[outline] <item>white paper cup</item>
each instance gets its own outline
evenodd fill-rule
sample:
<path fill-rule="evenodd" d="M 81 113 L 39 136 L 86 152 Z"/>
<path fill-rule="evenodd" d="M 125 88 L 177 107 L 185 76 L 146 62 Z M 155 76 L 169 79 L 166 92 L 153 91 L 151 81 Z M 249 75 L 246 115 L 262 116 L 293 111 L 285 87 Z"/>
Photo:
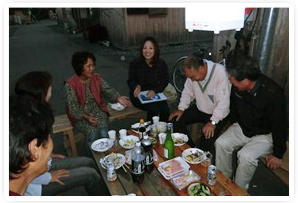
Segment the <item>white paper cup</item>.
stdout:
<path fill-rule="evenodd" d="M 164 144 L 166 138 L 166 134 L 164 133 L 159 133 L 158 135 L 160 144 Z"/>
<path fill-rule="evenodd" d="M 157 124 L 159 121 L 159 116 L 154 116 L 153 118 L 152 116 L 153 124 Z"/>
<path fill-rule="evenodd" d="M 126 129 L 122 129 L 120 130 L 119 131 L 120 137 L 121 139 L 127 135 L 127 130 Z"/>
<path fill-rule="evenodd" d="M 109 132 L 108 130 L 109 139 L 113 140 L 114 142 L 116 138 L 116 131 L 114 130 L 110 130 Z"/>

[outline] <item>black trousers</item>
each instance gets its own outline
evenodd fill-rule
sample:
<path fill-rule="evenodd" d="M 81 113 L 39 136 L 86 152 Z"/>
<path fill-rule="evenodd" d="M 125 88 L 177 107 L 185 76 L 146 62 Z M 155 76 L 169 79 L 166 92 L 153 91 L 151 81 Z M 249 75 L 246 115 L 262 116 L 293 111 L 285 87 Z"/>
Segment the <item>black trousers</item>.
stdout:
<path fill-rule="evenodd" d="M 168 122 L 169 114 L 169 107 L 167 101 L 162 101 L 150 103 L 145 104 L 141 104 L 141 103 L 138 98 L 136 98 L 131 95 L 130 94 L 130 99 L 133 105 L 136 107 L 145 111 L 147 111 L 147 121 L 152 121 L 152 117 L 154 116 L 158 116 L 160 117 L 160 121 Z"/>
<path fill-rule="evenodd" d="M 178 122 L 173 119 L 174 121 L 174 132 L 178 132 L 183 133 L 187 135 L 189 139 L 188 144 L 192 147 L 196 147 L 195 144 L 191 138 L 191 136 L 187 129 L 187 125 L 197 123 L 201 123 L 205 124 L 210 121 L 210 119 L 212 115 L 211 114 L 207 114 L 198 110 L 197 106 L 196 105 L 192 105 L 187 109 L 186 109 L 181 117 Z M 206 139 L 204 135 L 201 137 L 199 146 L 196 146 L 200 149 L 204 151 L 210 151 L 213 156 L 213 160 L 215 157 L 215 151 L 214 144 L 220 133 L 223 127 L 227 124 L 228 118 L 227 116 L 226 118 L 221 121 L 217 124 L 216 125 L 214 136 L 212 138 Z"/>

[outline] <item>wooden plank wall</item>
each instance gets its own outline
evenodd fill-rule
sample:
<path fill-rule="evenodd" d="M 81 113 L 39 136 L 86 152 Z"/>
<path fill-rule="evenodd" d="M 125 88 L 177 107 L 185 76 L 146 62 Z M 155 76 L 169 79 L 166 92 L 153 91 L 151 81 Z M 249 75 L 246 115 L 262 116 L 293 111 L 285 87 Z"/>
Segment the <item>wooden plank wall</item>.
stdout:
<path fill-rule="evenodd" d="M 146 14 L 142 14 L 126 15 L 126 8 L 112 8 L 110 9 L 101 9 L 101 24 L 107 27 L 110 38 L 111 43 L 115 46 L 119 48 L 126 49 L 131 49 L 138 48 L 143 40 L 147 36 L 152 36 L 156 38 L 160 45 L 182 44 L 183 43 L 203 41 L 207 38 L 210 42 L 210 32 L 202 31 L 196 31 L 189 33 L 185 28 L 185 8 L 167 8 L 167 15 L 163 16 L 159 16 L 153 17 Z"/>
<path fill-rule="evenodd" d="M 125 22 L 126 14 L 126 9 L 122 8 L 101 8 L 99 14 L 100 12 L 100 21 L 101 25 L 106 27 L 107 28 L 110 41 L 115 47 L 124 48 L 125 48 L 126 40 L 126 20 Z"/>

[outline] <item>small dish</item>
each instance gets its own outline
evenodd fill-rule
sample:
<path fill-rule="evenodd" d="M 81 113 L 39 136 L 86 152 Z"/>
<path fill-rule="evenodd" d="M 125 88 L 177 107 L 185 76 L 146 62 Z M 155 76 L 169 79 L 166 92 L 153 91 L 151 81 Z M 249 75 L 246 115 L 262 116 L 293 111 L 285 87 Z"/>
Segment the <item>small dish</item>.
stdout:
<path fill-rule="evenodd" d="M 188 142 L 189 138 L 188 139 L 187 135 L 180 133 L 172 133 L 172 138 L 174 142 L 174 145 L 177 146 L 181 146 Z"/>
<path fill-rule="evenodd" d="M 205 154 L 201 149 L 195 148 L 189 148 L 185 150 L 184 150 L 182 154 L 182 158 L 187 162 L 191 164 L 197 164 L 201 163 L 204 159 L 205 158 Z"/>
<path fill-rule="evenodd" d="M 113 141 L 107 138 L 101 138 L 103 139 L 99 139 L 93 142 L 91 146 L 91 150 L 92 149 L 95 151 L 100 152 L 104 152 L 111 148 L 113 145 Z"/>
<path fill-rule="evenodd" d="M 202 183 L 194 183 L 190 185 L 187 190 L 189 195 L 192 196 L 207 196 L 211 195 L 211 193 L 210 189 L 206 184 Z"/>
<path fill-rule="evenodd" d="M 117 111 L 120 111 L 124 109 L 125 108 L 122 104 L 118 103 L 114 103 L 116 104 L 111 104 L 111 108 Z"/>
<path fill-rule="evenodd" d="M 109 160 L 113 162 L 114 162 L 115 169 L 118 169 L 124 165 L 125 161 L 125 156 L 123 154 L 117 153 L 112 153 L 110 154 L 105 157 L 100 159 L 99 161 L 101 165 L 104 169 L 106 169 L 107 161 Z"/>
<path fill-rule="evenodd" d="M 127 135 L 129 136 L 125 136 L 121 139 L 119 141 L 120 146 L 121 146 L 126 149 L 131 149 L 135 146 L 137 141 L 139 141 L 139 138 L 138 137 L 131 135 Z"/>

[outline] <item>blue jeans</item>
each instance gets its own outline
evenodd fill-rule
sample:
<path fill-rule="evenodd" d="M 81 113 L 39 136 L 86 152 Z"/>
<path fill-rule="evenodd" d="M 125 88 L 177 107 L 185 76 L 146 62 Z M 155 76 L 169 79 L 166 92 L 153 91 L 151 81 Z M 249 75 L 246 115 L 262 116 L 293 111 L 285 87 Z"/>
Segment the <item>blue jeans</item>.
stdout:
<path fill-rule="evenodd" d="M 100 128 L 96 130 L 91 132 L 91 133 L 86 136 L 86 149 L 87 155 L 88 157 L 92 157 L 92 155 L 90 150 L 93 150 L 91 149 L 90 148 L 91 144 L 95 141 L 102 138 L 109 138 L 108 135 L 108 128 L 106 127 L 102 128 Z"/>

